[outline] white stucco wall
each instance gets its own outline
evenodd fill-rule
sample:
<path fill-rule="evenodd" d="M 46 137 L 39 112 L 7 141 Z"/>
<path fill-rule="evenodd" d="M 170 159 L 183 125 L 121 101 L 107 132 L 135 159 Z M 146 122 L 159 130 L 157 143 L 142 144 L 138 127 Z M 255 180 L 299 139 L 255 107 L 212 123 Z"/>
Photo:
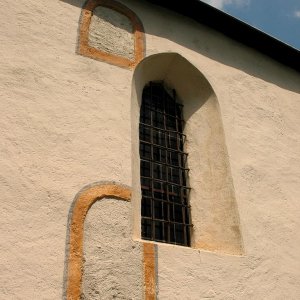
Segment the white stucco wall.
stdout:
<path fill-rule="evenodd" d="M 67 218 L 73 198 L 82 187 L 92 182 L 109 180 L 132 186 L 132 164 L 131 139 L 131 86 L 133 71 L 75 55 L 81 0 L 58 1 L 4 0 L 0 12 L 0 54 L 1 58 L 0 69 L 0 129 L 0 192 L 1 196 L 0 299 L 61 299 L 63 294 Z M 300 237 L 298 233 L 300 224 L 300 160 L 299 156 L 300 148 L 300 77 L 298 73 L 258 53 L 190 20 L 139 1 L 123 0 L 125 4 L 135 12 L 143 22 L 146 34 L 146 56 L 163 52 L 176 52 L 183 56 L 202 72 L 211 85 L 219 102 L 245 251 L 244 256 L 232 256 L 167 245 L 158 245 L 158 299 L 298 299 L 300 292 Z"/>

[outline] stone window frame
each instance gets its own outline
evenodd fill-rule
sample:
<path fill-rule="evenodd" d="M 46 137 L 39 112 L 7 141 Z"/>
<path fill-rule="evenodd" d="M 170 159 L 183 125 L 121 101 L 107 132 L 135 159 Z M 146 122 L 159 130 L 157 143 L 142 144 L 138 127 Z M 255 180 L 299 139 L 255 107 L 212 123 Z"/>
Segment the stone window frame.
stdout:
<path fill-rule="evenodd" d="M 88 0 L 82 8 L 79 32 L 79 39 L 77 51 L 78 54 L 94 59 L 102 61 L 121 67 L 129 69 L 133 68 L 144 58 L 145 54 L 145 38 L 143 25 L 139 18 L 134 12 L 124 5 L 113 0 Z M 127 58 L 112 54 L 102 51 L 93 47 L 89 46 L 89 30 L 94 9 L 100 6 L 111 9 L 129 18 L 133 28 L 134 44 L 134 61 Z"/>

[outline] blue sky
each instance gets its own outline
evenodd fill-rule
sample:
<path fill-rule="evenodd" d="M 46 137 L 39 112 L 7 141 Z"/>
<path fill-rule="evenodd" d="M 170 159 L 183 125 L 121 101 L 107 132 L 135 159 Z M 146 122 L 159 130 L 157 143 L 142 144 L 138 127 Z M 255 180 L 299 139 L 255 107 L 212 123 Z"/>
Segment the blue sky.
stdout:
<path fill-rule="evenodd" d="M 300 0 L 201 0 L 233 16 L 266 33 L 299 50 L 300 48 Z"/>

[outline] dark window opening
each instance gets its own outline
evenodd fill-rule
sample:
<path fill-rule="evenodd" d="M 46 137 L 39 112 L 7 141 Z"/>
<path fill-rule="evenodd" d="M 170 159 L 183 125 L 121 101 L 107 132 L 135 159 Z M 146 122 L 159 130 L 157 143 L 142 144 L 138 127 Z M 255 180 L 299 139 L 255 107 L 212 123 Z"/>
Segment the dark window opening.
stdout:
<path fill-rule="evenodd" d="M 187 155 L 184 151 L 184 145 L 186 137 L 183 133 L 184 122 L 182 110 L 183 106 L 176 102 L 175 90 L 172 96 L 166 91 L 161 83 L 150 83 L 143 90 L 139 130 L 140 145 L 141 187 L 142 192 L 141 215 L 141 230 L 143 239 L 188 246 L 190 246 L 190 229 L 192 225 L 190 221 L 190 215 L 189 196 L 190 188 L 187 184 L 188 170 L 186 167 Z"/>

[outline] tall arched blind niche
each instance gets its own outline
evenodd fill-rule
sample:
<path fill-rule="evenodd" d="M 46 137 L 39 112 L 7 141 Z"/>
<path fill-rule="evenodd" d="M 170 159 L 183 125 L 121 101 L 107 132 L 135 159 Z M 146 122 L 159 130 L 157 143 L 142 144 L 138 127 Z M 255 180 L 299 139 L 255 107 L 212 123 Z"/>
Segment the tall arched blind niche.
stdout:
<path fill-rule="evenodd" d="M 140 164 L 142 203 L 141 204 L 141 230 L 143 239 L 151 240 L 180 245 L 190 246 L 190 229 L 191 225 L 190 218 L 189 196 L 190 188 L 187 183 L 188 171 L 187 166 L 187 154 L 184 150 L 184 145 L 187 137 L 183 133 L 184 122 L 183 117 L 183 105 L 177 102 L 175 90 L 171 91 L 171 96 L 164 87 L 162 82 L 151 82 L 143 88 L 142 103 L 140 113 L 139 138 L 140 142 Z"/>

